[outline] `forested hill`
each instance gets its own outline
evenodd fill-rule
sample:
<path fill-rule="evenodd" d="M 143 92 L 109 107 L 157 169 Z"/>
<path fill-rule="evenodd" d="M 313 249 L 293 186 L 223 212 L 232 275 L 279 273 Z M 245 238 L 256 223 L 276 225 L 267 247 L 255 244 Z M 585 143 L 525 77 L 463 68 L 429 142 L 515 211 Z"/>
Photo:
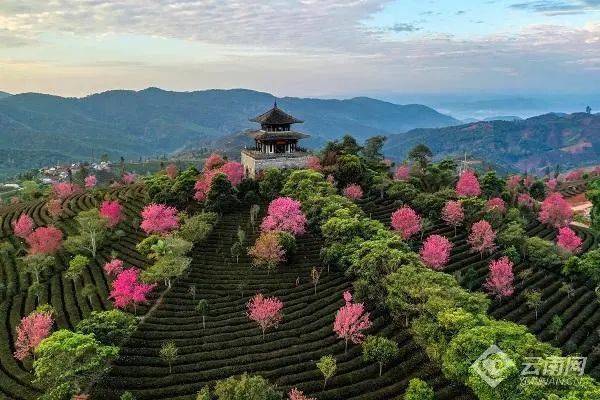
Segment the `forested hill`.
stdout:
<path fill-rule="evenodd" d="M 9 96 L 10 96 L 10 94 L 5 92 L 0 91 L 0 99 L 5 98 Z"/>
<path fill-rule="evenodd" d="M 190 92 L 173 92 L 150 88 L 140 91 L 111 91 L 80 98 L 67 98 L 31 93 L 0 97 L 0 175 L 62 161 L 89 158 L 93 149 L 96 155 L 107 153 L 115 159 L 120 156 L 135 157 L 168 153 L 188 147 L 196 147 L 247 128 L 254 126 L 248 119 L 264 112 L 273 105 L 275 97 L 269 94 L 248 90 L 213 90 Z M 286 97 L 277 99 L 279 106 L 299 118 L 306 121 L 300 129 L 313 135 L 306 145 L 315 147 L 327 140 L 350 133 L 361 139 L 374 135 L 401 132 L 420 127 L 440 127 L 459 123 L 454 119 L 423 105 L 399 105 L 367 98 L 357 98 L 346 100 L 328 100 Z"/>
<path fill-rule="evenodd" d="M 385 149 L 386 155 L 395 159 L 403 159 L 411 148 L 418 143 L 426 143 L 437 156 L 469 154 L 497 164 L 505 168 L 522 171 L 543 168 L 547 165 L 560 164 L 563 170 L 584 165 L 594 165 L 600 163 L 600 115 L 583 113 L 565 114 L 557 114 L 551 113 L 519 121 L 486 121 L 436 129 L 417 129 L 404 133 L 389 136 Z"/>

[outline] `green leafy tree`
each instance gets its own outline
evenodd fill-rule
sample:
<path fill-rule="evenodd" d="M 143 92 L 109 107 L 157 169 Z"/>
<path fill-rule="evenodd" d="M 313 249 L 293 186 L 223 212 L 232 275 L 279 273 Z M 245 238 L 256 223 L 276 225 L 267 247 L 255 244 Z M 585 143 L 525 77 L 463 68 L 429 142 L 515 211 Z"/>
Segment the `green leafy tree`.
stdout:
<path fill-rule="evenodd" d="M 555 244 L 551 242 L 538 237 L 531 237 L 525 240 L 525 252 L 530 262 L 534 267 L 543 268 L 559 268 L 563 261 Z"/>
<path fill-rule="evenodd" d="M 422 170 L 426 170 L 425 169 L 433 156 L 433 154 L 430 148 L 423 144 L 418 144 L 409 151 L 408 155 L 408 159 L 413 161 L 419 165 Z"/>
<path fill-rule="evenodd" d="M 101 343 L 107 345 L 117 345 L 133 333 L 137 325 L 137 319 L 132 315 L 116 309 L 105 311 L 94 311 L 86 318 L 80 321 L 75 328 L 77 332 L 88 335 L 93 334 L 96 339 Z"/>
<path fill-rule="evenodd" d="M 197 393 L 196 400 L 212 400 L 209 387 L 205 386 Z"/>
<path fill-rule="evenodd" d="M 505 181 L 496 175 L 496 171 L 491 170 L 485 173 L 481 179 L 481 188 L 484 196 L 488 198 L 499 197 L 505 189 Z"/>
<path fill-rule="evenodd" d="M 120 400 L 136 400 L 135 396 L 131 393 L 131 392 L 127 391 L 120 396 Z"/>
<path fill-rule="evenodd" d="M 178 358 L 178 349 L 174 341 L 168 341 L 163 343 L 161 347 L 159 352 L 159 356 L 165 363 L 169 365 L 169 373 L 172 373 L 172 365 Z"/>
<path fill-rule="evenodd" d="M 182 275 L 189 267 L 191 263 L 191 259 L 187 257 L 169 255 L 169 256 L 160 257 L 154 264 L 141 273 L 142 280 L 146 282 L 153 283 L 163 281 L 168 288 L 171 288 L 173 279 Z"/>
<path fill-rule="evenodd" d="M 556 338 L 558 334 L 561 330 L 564 324 L 562 319 L 559 315 L 555 314 L 552 318 L 552 319 L 548 327 L 548 331 Z"/>
<path fill-rule="evenodd" d="M 89 264 L 90 260 L 85 256 L 78 254 L 69 261 L 69 266 L 66 271 L 65 276 L 67 279 L 71 279 L 74 282 L 80 277 L 85 269 Z"/>
<path fill-rule="evenodd" d="M 92 258 L 96 258 L 97 249 L 103 245 L 107 237 L 107 220 L 100 216 L 99 210 L 94 208 L 86 211 L 81 211 L 75 218 L 78 225 L 78 235 L 69 236 L 65 242 L 65 248 L 73 254 L 83 251 L 88 252 Z"/>
<path fill-rule="evenodd" d="M 418 378 L 414 378 L 409 381 L 408 387 L 404 396 L 404 400 L 435 400 L 435 394 L 433 390 L 430 385 L 426 382 Z"/>
<path fill-rule="evenodd" d="M 201 315 L 202 319 L 203 330 L 204 328 L 205 330 L 205 318 L 206 316 L 209 312 L 209 304 L 207 300 L 205 299 L 200 299 L 195 308 L 196 312 Z"/>
<path fill-rule="evenodd" d="M 44 388 L 45 392 L 39 399 L 46 400 L 62 398 L 66 395 L 81 393 L 93 380 L 108 370 L 110 361 L 116 358 L 119 350 L 117 347 L 104 345 L 95 339 L 94 335 L 86 335 L 65 330 L 59 330 L 41 342 L 35 351 L 36 359 L 33 365 L 35 377 L 34 383 Z"/>
<path fill-rule="evenodd" d="M 259 183 L 259 193 L 262 198 L 269 201 L 274 199 L 279 196 L 283 188 L 284 183 L 286 178 L 286 173 L 278 168 L 269 168 L 264 171 L 263 178 Z"/>
<path fill-rule="evenodd" d="M 586 192 L 586 196 L 592 203 L 592 208 L 590 214 L 593 229 L 600 232 L 600 179 L 597 179 L 588 185 L 588 191 Z"/>
<path fill-rule="evenodd" d="M 97 288 L 95 285 L 91 284 L 87 284 L 82 288 L 81 293 L 81 295 L 87 298 L 90 304 L 92 304 L 93 298 L 97 293 Z"/>
<path fill-rule="evenodd" d="M 386 137 L 379 135 L 378 136 L 374 136 L 367 139 L 364 146 L 361 151 L 362 155 L 369 166 L 376 168 L 380 166 L 383 160 L 383 154 L 382 150 Z"/>
<path fill-rule="evenodd" d="M 234 189 L 225 175 L 220 173 L 213 178 L 210 190 L 207 195 L 205 206 L 207 210 L 217 212 L 220 216 L 225 212 L 230 210 L 236 206 L 239 203 L 235 195 Z"/>
<path fill-rule="evenodd" d="M 362 344 L 363 354 L 363 359 L 368 362 L 377 362 L 379 365 L 379 376 L 382 376 L 383 365 L 397 357 L 399 352 L 397 343 L 384 337 L 376 336 L 368 336 Z"/>
<path fill-rule="evenodd" d="M 203 212 L 188 218 L 185 221 L 179 229 L 177 233 L 179 237 L 191 242 L 194 244 L 200 243 L 205 240 L 212 230 L 217 220 L 217 215 L 214 213 Z"/>
<path fill-rule="evenodd" d="M 325 389 L 327 382 L 330 378 L 334 376 L 337 369 L 337 364 L 335 358 L 331 355 L 322 356 L 316 364 L 317 367 L 322 374 L 324 378 L 323 390 Z"/>
<path fill-rule="evenodd" d="M 335 177 L 340 187 L 345 187 L 350 184 L 364 182 L 366 170 L 365 167 L 358 156 L 348 154 L 339 157 L 338 164 L 338 169 L 335 174 Z"/>
<path fill-rule="evenodd" d="M 281 400 L 283 395 L 270 385 L 268 381 L 259 375 L 249 375 L 245 373 L 238 377 L 231 377 L 224 380 L 221 380 L 216 383 L 214 392 L 218 400 Z"/>
<path fill-rule="evenodd" d="M 524 292 L 525 302 L 527 306 L 535 312 L 535 317 L 537 321 L 539 307 L 541 306 L 542 302 L 542 295 L 541 291 L 533 289 L 529 289 Z"/>
<path fill-rule="evenodd" d="M 39 283 L 39 277 L 42 272 L 51 267 L 55 264 L 55 258 L 52 256 L 39 253 L 25 256 L 21 259 L 22 263 L 22 267 L 24 271 L 33 275 L 35 283 Z"/>

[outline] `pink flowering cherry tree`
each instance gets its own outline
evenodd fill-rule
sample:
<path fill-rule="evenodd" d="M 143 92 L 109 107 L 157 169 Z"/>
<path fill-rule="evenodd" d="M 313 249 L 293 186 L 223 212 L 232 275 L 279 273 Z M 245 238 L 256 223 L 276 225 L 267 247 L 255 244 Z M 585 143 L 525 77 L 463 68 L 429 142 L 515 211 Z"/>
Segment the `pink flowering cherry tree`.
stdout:
<path fill-rule="evenodd" d="M 161 204 L 151 203 L 144 208 L 141 213 L 142 219 L 143 219 L 140 225 L 141 229 L 148 234 L 156 233 L 162 235 L 167 234 L 179 227 L 179 221 L 178 212 L 176 208 Z"/>
<path fill-rule="evenodd" d="M 103 269 L 107 275 L 112 276 L 117 276 L 122 272 L 124 271 L 124 262 L 117 258 L 115 258 L 108 262 L 104 264 Z"/>
<path fill-rule="evenodd" d="M 307 396 L 301 391 L 296 388 L 293 388 L 289 391 L 288 396 L 288 400 L 316 400 L 315 398 L 311 398 Z"/>
<path fill-rule="evenodd" d="M 486 281 L 483 286 L 492 294 L 499 298 L 510 296 L 514 293 L 514 287 L 513 283 L 514 279 L 513 270 L 513 264 L 506 256 L 496 260 L 491 261 L 489 265 L 489 273 Z"/>
<path fill-rule="evenodd" d="M 52 184 L 52 193 L 54 197 L 63 200 L 74 194 L 80 192 L 80 187 L 74 184 L 66 182 L 60 182 Z"/>
<path fill-rule="evenodd" d="M 94 188 L 97 184 L 97 179 L 95 175 L 88 175 L 84 180 L 84 185 L 86 189 L 90 189 Z"/>
<path fill-rule="evenodd" d="M 489 222 L 484 220 L 480 220 L 472 225 L 470 233 L 467 240 L 473 251 L 480 253 L 482 259 L 485 252 L 491 252 L 495 247 L 494 243 L 496 235 Z"/>
<path fill-rule="evenodd" d="M 16 221 L 13 222 L 13 231 L 14 235 L 20 238 L 24 239 L 28 237 L 32 233 L 34 229 L 34 221 L 29 215 L 22 213 Z"/>
<path fill-rule="evenodd" d="M 452 247 L 452 243 L 445 237 L 440 235 L 431 235 L 424 242 L 420 252 L 421 259 L 424 264 L 435 270 L 442 270 L 449 261 Z"/>
<path fill-rule="evenodd" d="M 132 184 L 136 182 L 137 176 L 135 173 L 124 173 L 122 177 L 122 182 L 125 184 Z"/>
<path fill-rule="evenodd" d="M 459 196 L 478 196 L 481 194 L 481 190 L 479 182 L 474 172 L 470 170 L 464 170 L 461 174 L 455 188 L 456 192 Z"/>
<path fill-rule="evenodd" d="M 205 201 L 212 184 L 214 178 L 218 173 L 218 169 L 210 169 L 212 170 L 207 170 L 203 172 L 196 182 L 194 186 L 195 194 L 194 199 L 200 202 Z"/>
<path fill-rule="evenodd" d="M 395 172 L 394 175 L 394 180 L 399 181 L 405 181 L 409 180 L 410 176 L 410 168 L 407 164 L 402 164 L 397 167 Z"/>
<path fill-rule="evenodd" d="M 517 204 L 520 206 L 531 210 L 535 207 L 536 203 L 535 199 L 534 199 L 527 193 L 522 193 L 518 195 L 517 200 Z"/>
<path fill-rule="evenodd" d="M 538 217 L 539 221 L 555 228 L 558 228 L 566 226 L 570 223 L 573 217 L 573 212 L 568 202 L 564 199 L 560 193 L 552 193 L 542 202 L 540 211 Z"/>
<path fill-rule="evenodd" d="M 17 360 L 22 361 L 30 355 L 34 356 L 34 351 L 44 338 L 48 338 L 54 322 L 50 312 L 34 312 L 23 318 L 16 329 L 15 351 L 14 356 Z"/>
<path fill-rule="evenodd" d="M 546 186 L 548 190 L 548 191 L 552 192 L 556 191 L 557 185 L 558 187 L 558 183 L 557 179 L 553 179 L 555 178 L 551 179 L 546 182 Z"/>
<path fill-rule="evenodd" d="M 361 187 L 359 185 L 355 184 L 351 184 L 344 188 L 343 193 L 346 197 L 352 200 L 358 200 L 362 198 L 363 196 L 363 191 Z"/>
<path fill-rule="evenodd" d="M 52 219 L 56 220 L 62 215 L 64 210 L 62 200 L 61 200 L 57 198 L 53 199 L 49 199 L 46 205 L 46 208 L 48 213 Z"/>
<path fill-rule="evenodd" d="M 449 200 L 445 205 L 442 210 L 442 214 L 441 216 L 443 221 L 454 228 L 454 236 L 456 236 L 457 227 L 461 225 L 464 221 L 465 216 L 463 207 L 461 201 L 457 201 Z"/>
<path fill-rule="evenodd" d="M 486 202 L 486 206 L 485 207 L 487 212 L 495 212 L 500 214 L 504 214 L 506 211 L 506 204 L 503 199 L 499 198 L 500 197 L 497 197 L 490 199 Z"/>
<path fill-rule="evenodd" d="M 421 230 L 421 218 L 413 209 L 408 206 L 404 206 L 397 210 L 392 214 L 391 219 L 391 224 L 392 228 L 400 234 L 403 239 L 408 239 L 415 234 Z"/>
<path fill-rule="evenodd" d="M 107 220 L 107 227 L 112 228 L 119 224 L 123 218 L 122 211 L 122 205 L 117 201 L 113 201 L 107 200 L 103 201 L 99 209 L 100 216 Z"/>
<path fill-rule="evenodd" d="M 575 254 L 581 251 L 581 247 L 583 242 L 571 228 L 567 226 L 559 228 L 557 239 L 557 245 L 562 249 L 571 254 Z"/>
<path fill-rule="evenodd" d="M 240 184 L 243 179 L 245 174 L 244 172 L 244 168 L 241 163 L 237 162 L 228 162 L 219 167 L 219 172 L 224 173 L 231 184 L 234 187 Z"/>
<path fill-rule="evenodd" d="M 225 164 L 225 161 L 222 156 L 216 153 L 212 153 L 205 161 L 204 167 L 204 171 L 207 171 L 219 168 L 220 167 L 224 164 Z"/>
<path fill-rule="evenodd" d="M 112 283 L 112 289 L 109 298 L 113 299 L 115 307 L 121 309 L 125 308 L 131 305 L 134 307 L 134 312 L 136 312 L 137 304 L 143 303 L 147 301 L 147 296 L 153 289 L 157 285 L 153 284 L 146 284 L 140 281 L 139 276 L 140 270 L 133 268 L 121 271 Z"/>
<path fill-rule="evenodd" d="M 178 171 L 176 164 L 172 163 L 171 163 L 167 165 L 165 169 L 166 174 L 170 179 L 174 179 L 177 177 Z"/>
<path fill-rule="evenodd" d="M 266 232 L 273 231 L 280 231 L 287 232 L 295 236 L 304 234 L 306 230 L 306 226 L 307 220 L 305 215 L 302 211 L 300 202 L 289 197 L 280 197 L 275 199 L 269 204 L 266 217 L 263 220 L 261 226 L 262 231 Z"/>
<path fill-rule="evenodd" d="M 317 172 L 321 172 L 322 170 L 322 166 L 319 157 L 315 156 L 309 156 L 307 162 L 306 167 Z"/>
<path fill-rule="evenodd" d="M 26 241 L 29 246 L 29 254 L 54 254 L 59 250 L 62 244 L 63 235 L 62 231 L 52 226 L 46 227 L 39 227 L 32 232 L 26 239 Z"/>
<path fill-rule="evenodd" d="M 282 308 L 283 310 L 283 302 L 276 297 L 265 297 L 259 293 L 249 300 L 247 304 L 247 314 L 249 319 L 257 323 L 261 330 L 263 339 L 264 341 L 266 330 L 270 328 L 276 328 L 283 319 Z"/>
<path fill-rule="evenodd" d="M 356 344 L 362 343 L 364 339 L 364 331 L 372 326 L 369 313 L 365 311 L 364 303 L 353 303 L 351 293 L 347 291 L 342 294 L 346 304 L 337 311 L 333 328 L 339 339 L 343 339 L 345 342 L 345 352 L 347 352 L 348 344 L 349 341 Z"/>

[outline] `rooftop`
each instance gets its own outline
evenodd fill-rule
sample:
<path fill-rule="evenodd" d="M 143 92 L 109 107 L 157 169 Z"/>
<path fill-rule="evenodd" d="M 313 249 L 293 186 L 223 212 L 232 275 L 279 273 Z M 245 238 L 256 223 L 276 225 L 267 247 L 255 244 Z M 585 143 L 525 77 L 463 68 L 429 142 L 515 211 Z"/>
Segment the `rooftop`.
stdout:
<path fill-rule="evenodd" d="M 311 155 L 311 153 L 304 151 L 295 151 L 291 153 L 264 153 L 258 150 L 250 149 L 243 149 L 241 152 L 255 159 L 266 159 L 289 158 L 299 158 L 306 157 Z"/>
<path fill-rule="evenodd" d="M 271 140 L 280 139 L 301 139 L 309 137 L 309 135 L 300 132 L 294 131 L 273 131 L 257 130 L 252 131 L 247 131 L 246 135 L 254 139 L 259 140 L 266 140 L 273 139 Z"/>
<path fill-rule="evenodd" d="M 275 101 L 273 108 L 262 114 L 254 118 L 250 119 L 250 121 L 268 125 L 284 125 L 298 123 L 302 123 L 303 121 L 296 118 L 285 112 L 277 107 L 277 103 Z"/>

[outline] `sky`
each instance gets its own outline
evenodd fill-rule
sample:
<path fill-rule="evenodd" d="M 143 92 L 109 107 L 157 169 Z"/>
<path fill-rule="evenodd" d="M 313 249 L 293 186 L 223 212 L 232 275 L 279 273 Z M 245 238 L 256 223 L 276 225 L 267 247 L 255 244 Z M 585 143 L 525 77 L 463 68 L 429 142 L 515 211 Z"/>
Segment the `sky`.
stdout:
<path fill-rule="evenodd" d="M 66 96 L 80 96 L 112 89 L 141 89 L 152 86 L 181 91 L 240 87 L 265 91 L 281 96 L 324 97 L 346 97 L 364 94 L 417 93 L 546 93 L 557 94 L 600 93 L 600 0 L 280 0 L 259 2 L 247 0 L 0 0 L 0 90 L 12 93 L 40 92 Z"/>

